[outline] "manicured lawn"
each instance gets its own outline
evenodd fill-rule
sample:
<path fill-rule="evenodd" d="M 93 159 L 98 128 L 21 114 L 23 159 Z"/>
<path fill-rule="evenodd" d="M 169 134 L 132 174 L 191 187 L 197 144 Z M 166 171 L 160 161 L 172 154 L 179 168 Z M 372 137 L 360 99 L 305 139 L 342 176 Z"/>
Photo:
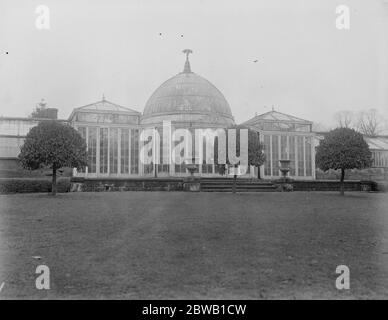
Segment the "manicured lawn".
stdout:
<path fill-rule="evenodd" d="M 0 298 L 102 298 L 124 299 L 226 298 L 268 299 L 279 298 L 388 298 L 388 194 L 348 193 L 344 198 L 335 193 L 305 192 L 228 194 L 224 193 L 141 192 L 76 193 L 61 194 L 54 198 L 45 194 L 0 195 L 0 283 L 5 282 Z M 35 290 L 35 268 L 42 263 L 49 266 L 51 274 L 51 290 Z M 335 288 L 336 266 L 346 264 L 350 269 L 350 290 L 339 291 Z"/>

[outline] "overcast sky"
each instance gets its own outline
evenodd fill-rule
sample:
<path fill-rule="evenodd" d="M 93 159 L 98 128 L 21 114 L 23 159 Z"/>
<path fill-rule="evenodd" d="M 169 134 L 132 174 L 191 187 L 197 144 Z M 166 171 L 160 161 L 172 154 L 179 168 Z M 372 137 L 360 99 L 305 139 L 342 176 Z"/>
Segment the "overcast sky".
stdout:
<path fill-rule="evenodd" d="M 265 0 L 240 1 L 212 0 L 141 0 L 105 1 L 0 0 L 0 116 L 27 116 L 41 98 L 45 98 L 49 106 L 59 108 L 59 118 L 68 118 L 73 108 L 101 100 L 103 92 L 110 101 L 141 111 L 152 92 L 165 80 L 182 71 L 184 63 L 183 49 L 190 48 L 195 52 L 190 58 L 193 71 L 209 80 L 223 92 L 238 123 L 271 109 L 273 104 L 276 110 L 321 123 L 330 124 L 336 111 L 344 109 L 354 111 L 376 107 L 388 118 L 388 0 Z M 342 4 L 350 6 L 350 30 L 337 30 L 335 7 Z M 36 7 L 42 4 L 50 8 L 50 30 L 39 30 L 35 27 Z"/>

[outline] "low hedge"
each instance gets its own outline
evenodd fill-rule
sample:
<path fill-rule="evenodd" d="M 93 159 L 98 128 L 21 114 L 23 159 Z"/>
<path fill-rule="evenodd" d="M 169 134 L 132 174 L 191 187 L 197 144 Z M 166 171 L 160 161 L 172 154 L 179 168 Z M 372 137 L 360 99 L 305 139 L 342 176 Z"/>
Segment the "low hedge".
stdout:
<path fill-rule="evenodd" d="M 52 191 L 51 179 L 43 178 L 0 178 L 0 194 L 17 193 L 48 193 Z M 70 178 L 57 178 L 57 193 L 70 192 Z"/>
<path fill-rule="evenodd" d="M 376 186 L 377 191 L 384 192 L 388 192 L 388 181 L 378 181 L 377 184 L 377 188 Z"/>

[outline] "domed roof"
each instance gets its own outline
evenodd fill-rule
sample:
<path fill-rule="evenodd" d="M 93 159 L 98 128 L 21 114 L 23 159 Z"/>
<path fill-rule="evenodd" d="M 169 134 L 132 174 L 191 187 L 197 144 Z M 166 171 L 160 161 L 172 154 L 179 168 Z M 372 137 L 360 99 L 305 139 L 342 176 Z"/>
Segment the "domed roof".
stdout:
<path fill-rule="evenodd" d="M 142 123 L 154 123 L 168 120 L 182 122 L 189 122 L 228 125 L 234 124 L 234 122 L 230 107 L 222 93 L 212 84 L 207 80 L 191 71 L 190 64 L 187 56 L 184 70 L 180 73 L 164 82 L 151 96 L 147 102 L 142 117 Z"/>

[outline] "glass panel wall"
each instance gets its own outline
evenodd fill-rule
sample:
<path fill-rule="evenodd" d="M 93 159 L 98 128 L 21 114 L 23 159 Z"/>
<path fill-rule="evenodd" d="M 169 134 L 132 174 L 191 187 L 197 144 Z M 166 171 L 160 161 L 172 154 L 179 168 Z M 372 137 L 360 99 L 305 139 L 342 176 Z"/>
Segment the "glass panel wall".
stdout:
<path fill-rule="evenodd" d="M 108 128 L 100 128 L 100 173 L 104 174 L 108 173 Z"/>
<path fill-rule="evenodd" d="M 207 155 L 206 150 L 206 139 L 203 139 L 202 146 L 203 157 L 202 172 L 204 174 L 209 174 L 213 173 L 213 165 L 211 164 L 206 163 L 206 159 Z"/>
<path fill-rule="evenodd" d="M 296 137 L 294 136 L 289 136 L 289 159 L 291 160 L 290 165 L 290 173 L 288 173 L 292 176 L 295 176 L 296 160 L 295 145 L 295 141 Z"/>
<path fill-rule="evenodd" d="M 109 154 L 109 172 L 112 174 L 117 174 L 118 172 L 118 128 L 110 128 L 110 133 Z"/>
<path fill-rule="evenodd" d="M 312 167 L 311 148 L 311 137 L 305 137 L 305 151 L 306 169 L 306 176 L 312 176 Z"/>
<path fill-rule="evenodd" d="M 150 150 L 147 152 L 149 153 L 144 156 L 147 157 L 147 156 L 151 158 L 151 163 L 143 164 L 143 172 L 145 175 L 149 175 L 153 174 L 154 170 L 153 153 L 156 151 L 152 149 L 151 148 L 153 144 L 152 137 L 153 136 L 149 136 L 147 140 L 141 142 L 144 149 L 145 151 L 149 146 Z M 145 147 L 146 146 L 148 147 Z"/>
<path fill-rule="evenodd" d="M 282 160 L 289 159 L 288 156 L 288 152 L 287 143 L 288 137 L 285 135 L 281 135 L 281 155 L 280 159 Z"/>
<path fill-rule="evenodd" d="M 139 162 L 140 143 L 139 142 L 139 129 L 122 128 L 92 127 L 81 126 L 76 129 L 87 142 L 88 162 L 88 173 L 115 174 L 122 174 L 124 175 L 140 173 Z M 264 164 L 264 176 L 276 178 L 280 176 L 279 163 L 280 159 L 291 159 L 289 176 L 307 177 L 311 178 L 314 174 L 313 169 L 314 154 L 313 145 L 313 137 L 309 136 L 287 134 L 281 132 L 274 134 L 263 134 L 263 138 L 264 150 L 266 157 Z M 218 173 L 218 169 L 217 165 L 206 163 L 206 140 L 202 140 L 203 162 L 201 166 L 197 165 L 197 174 L 201 168 L 201 174 L 209 174 Z M 170 169 L 170 165 L 163 162 L 163 151 L 165 147 L 163 140 L 163 133 L 162 128 L 158 128 L 160 136 L 160 164 L 156 167 L 159 173 L 169 174 Z M 374 151 L 374 165 L 387 166 L 387 153 L 383 153 Z M 175 174 L 180 175 L 188 174 L 184 164 L 180 165 L 174 164 Z M 142 173 L 150 175 L 154 175 L 154 163 L 143 167 Z M 192 137 L 193 156 L 195 153 L 195 135 L 193 132 Z M 80 172 L 85 172 L 85 169 L 80 169 Z M 184 152 L 182 149 L 182 157 L 184 157 Z M 180 142 L 175 142 L 175 146 L 179 143 Z"/>
<path fill-rule="evenodd" d="M 189 128 L 190 133 L 192 138 L 192 157 L 196 158 L 195 157 L 195 148 L 196 144 L 195 139 L 195 129 L 193 128 Z M 195 162 L 196 169 L 195 173 L 199 173 L 200 171 L 200 164 L 196 164 L 197 161 L 199 161 L 198 159 L 194 159 L 194 164 Z M 188 170 L 186 170 L 186 173 L 189 174 Z"/>
<path fill-rule="evenodd" d="M 121 131 L 121 136 L 120 147 L 121 157 L 120 162 L 121 160 L 121 166 L 120 171 L 121 169 L 121 174 L 129 174 L 129 129 L 125 129 L 123 128 L 119 131 Z"/>
<path fill-rule="evenodd" d="M 270 151 L 271 153 L 270 142 L 270 135 L 264 135 L 264 151 L 266 156 L 265 160 L 264 169 L 264 174 L 267 176 L 271 176 L 271 156 Z"/>
<path fill-rule="evenodd" d="M 272 175 L 275 176 L 279 176 L 279 136 L 275 135 L 272 135 Z"/>
<path fill-rule="evenodd" d="M 86 127 L 78 127 L 78 129 L 77 129 L 81 136 L 85 141 L 86 144 L 87 141 L 87 136 L 86 138 L 87 132 Z M 86 172 L 86 168 L 84 167 L 79 169 L 79 172 L 84 173 Z"/>
<path fill-rule="evenodd" d="M 169 173 L 169 168 L 170 168 L 168 163 L 163 163 L 167 161 L 163 161 L 163 153 L 164 148 L 168 148 L 168 146 L 166 145 L 164 145 L 163 136 L 163 128 L 160 127 L 157 129 L 159 134 L 160 140 L 159 153 L 159 157 L 158 172 L 163 173 Z"/>
<path fill-rule="evenodd" d="M 131 129 L 131 174 L 139 174 L 139 130 L 137 129 Z"/>
<path fill-rule="evenodd" d="M 182 174 L 186 172 L 185 165 L 185 163 L 184 160 L 182 164 L 174 164 L 175 173 L 178 174 Z M 179 144 L 183 142 L 184 141 L 184 137 L 180 137 L 180 140 L 174 142 L 174 148 Z M 180 157 L 184 157 L 185 150 L 183 149 L 181 150 L 180 151 Z"/>
<path fill-rule="evenodd" d="M 97 163 L 96 165 L 97 155 L 97 128 L 95 127 L 88 127 L 88 173 L 96 173 L 96 169 Z"/>
<path fill-rule="evenodd" d="M 140 118 L 136 115 L 130 116 L 132 115 L 116 114 L 110 114 L 106 113 L 102 114 L 98 113 L 91 113 L 87 112 L 89 113 L 78 113 L 76 117 L 77 121 L 82 122 L 106 123 L 109 124 L 113 123 L 126 124 L 137 124 L 138 122 L 138 118 Z"/>
<path fill-rule="evenodd" d="M 304 150 L 303 140 L 303 136 L 297 136 L 297 148 L 298 166 L 298 176 L 304 176 L 304 153 L 303 148 Z"/>
<path fill-rule="evenodd" d="M 266 157 L 264 164 L 264 175 L 268 177 L 278 177 L 280 173 L 279 169 L 280 165 L 279 160 L 286 159 L 290 159 L 290 170 L 289 175 L 294 176 L 305 177 L 303 176 L 312 177 L 313 175 L 313 161 L 314 161 L 312 145 L 313 139 L 311 136 L 276 134 L 264 134 L 264 150 Z"/>
<path fill-rule="evenodd" d="M 386 151 L 372 151 L 372 158 L 373 160 L 372 167 L 388 167 L 388 152 Z"/>

